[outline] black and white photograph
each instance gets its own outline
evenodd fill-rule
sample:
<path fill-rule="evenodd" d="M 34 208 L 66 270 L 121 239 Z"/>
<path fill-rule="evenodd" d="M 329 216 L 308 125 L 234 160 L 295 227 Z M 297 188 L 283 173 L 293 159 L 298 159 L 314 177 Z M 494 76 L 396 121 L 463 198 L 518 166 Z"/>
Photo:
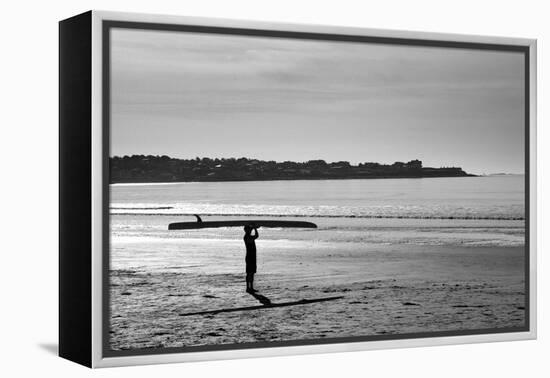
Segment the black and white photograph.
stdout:
<path fill-rule="evenodd" d="M 526 61 L 524 52 L 498 47 L 349 40 L 150 29 L 121 26 L 109 28 L 108 259 L 106 263 L 108 307 L 107 353 L 115 355 L 231 348 L 276 346 L 525 331 L 528 327 L 528 251 L 526 244 L 527 173 L 526 168 Z"/>

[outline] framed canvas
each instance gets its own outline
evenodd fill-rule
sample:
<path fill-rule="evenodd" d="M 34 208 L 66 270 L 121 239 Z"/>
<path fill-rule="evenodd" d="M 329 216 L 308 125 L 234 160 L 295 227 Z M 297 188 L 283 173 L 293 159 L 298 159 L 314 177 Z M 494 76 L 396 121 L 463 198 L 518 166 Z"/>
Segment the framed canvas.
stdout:
<path fill-rule="evenodd" d="M 536 338 L 536 97 L 536 41 L 527 39 L 456 35 L 91 11 L 60 22 L 60 187 L 59 354 L 88 367 L 97 367 L 527 339 Z"/>

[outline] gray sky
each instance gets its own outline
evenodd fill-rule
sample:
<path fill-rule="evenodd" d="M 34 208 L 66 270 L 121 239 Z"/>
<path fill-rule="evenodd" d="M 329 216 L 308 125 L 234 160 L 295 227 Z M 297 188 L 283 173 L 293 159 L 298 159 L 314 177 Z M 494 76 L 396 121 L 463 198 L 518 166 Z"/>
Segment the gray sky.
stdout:
<path fill-rule="evenodd" d="M 353 163 L 368 161 L 386 163 L 419 159 L 427 166 L 460 166 L 470 173 L 523 173 L 524 157 L 524 61 L 521 53 L 303 40 L 118 29 L 112 31 L 112 94 L 111 155 L 152 154 L 182 158 L 207 157 L 246 157 L 277 161 L 323 159 L 330 161 L 347 160 Z"/>

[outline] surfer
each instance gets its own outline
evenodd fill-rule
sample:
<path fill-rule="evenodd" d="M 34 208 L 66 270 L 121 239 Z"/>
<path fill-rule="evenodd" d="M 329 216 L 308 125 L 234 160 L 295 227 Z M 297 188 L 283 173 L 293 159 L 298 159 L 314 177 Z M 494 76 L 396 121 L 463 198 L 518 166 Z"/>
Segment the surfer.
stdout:
<path fill-rule="evenodd" d="M 245 244 L 246 250 L 246 255 L 245 259 L 246 265 L 246 291 L 249 292 L 257 292 L 253 287 L 254 274 L 256 273 L 256 249 L 255 240 L 259 237 L 257 229 L 258 228 L 248 225 L 244 227 L 245 234 L 243 239 Z M 252 230 L 254 230 L 254 234 L 252 234 Z"/>

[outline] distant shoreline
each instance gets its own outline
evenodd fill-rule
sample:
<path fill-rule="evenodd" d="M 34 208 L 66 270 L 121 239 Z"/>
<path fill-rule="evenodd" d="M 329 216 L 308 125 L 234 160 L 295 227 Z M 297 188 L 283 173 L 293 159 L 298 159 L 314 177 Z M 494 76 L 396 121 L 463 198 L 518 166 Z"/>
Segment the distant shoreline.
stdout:
<path fill-rule="evenodd" d="M 120 157 L 116 156 L 109 159 L 110 183 L 132 183 L 217 182 L 272 181 L 307 180 L 330 180 L 416 178 L 451 177 L 477 177 L 464 171 L 459 167 L 443 167 L 439 168 L 423 167 L 421 160 L 412 160 L 408 162 L 396 162 L 390 165 L 371 162 L 361 163 L 354 165 L 346 161 L 332 162 L 328 163 L 323 160 L 312 160 L 304 162 L 283 161 L 285 162 L 268 161 L 246 158 L 210 159 L 212 158 L 175 159 L 167 156 L 137 155 Z"/>

